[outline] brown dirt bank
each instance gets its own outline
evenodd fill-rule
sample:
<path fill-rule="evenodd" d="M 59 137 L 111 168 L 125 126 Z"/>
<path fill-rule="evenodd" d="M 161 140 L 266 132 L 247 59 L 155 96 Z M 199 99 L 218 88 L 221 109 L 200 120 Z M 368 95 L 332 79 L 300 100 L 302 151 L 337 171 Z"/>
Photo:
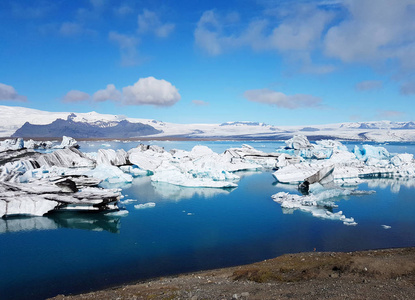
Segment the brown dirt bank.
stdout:
<path fill-rule="evenodd" d="M 276 258 L 253 264 L 155 279 L 147 281 L 80 295 L 70 296 L 59 295 L 52 299 L 58 300 L 69 299 L 73 300 L 78 299 L 415 299 L 415 248 L 401 248 L 397 249 L 374 250 L 343 253 L 327 252 L 319 252 L 288 254 Z"/>

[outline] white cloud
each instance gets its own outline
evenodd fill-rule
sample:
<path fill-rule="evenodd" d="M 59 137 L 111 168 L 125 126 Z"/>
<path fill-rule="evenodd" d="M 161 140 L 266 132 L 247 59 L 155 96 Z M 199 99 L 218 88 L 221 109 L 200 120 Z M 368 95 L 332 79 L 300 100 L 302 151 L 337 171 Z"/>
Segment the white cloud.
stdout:
<path fill-rule="evenodd" d="M 113 84 L 108 84 L 106 88 L 106 89 L 99 90 L 93 94 L 93 98 L 92 96 L 93 101 L 98 102 L 103 102 L 108 100 L 119 101 L 122 99 L 122 93 L 116 89 L 115 85 Z"/>
<path fill-rule="evenodd" d="M 108 84 L 105 89 L 102 89 L 95 92 L 92 97 L 87 93 L 77 90 L 70 90 L 61 100 L 68 103 L 86 101 L 91 100 L 95 102 L 104 102 L 110 100 L 125 105 L 143 105 L 166 106 L 171 106 L 178 102 L 181 98 L 181 97 L 176 87 L 166 80 L 160 80 L 153 77 L 140 78 L 134 85 L 122 88 L 122 92 L 116 89 L 115 84 Z"/>
<path fill-rule="evenodd" d="M 332 72 L 335 68 L 330 64 L 316 65 L 312 62 L 311 57 L 312 51 L 319 47 L 324 32 L 329 23 L 334 18 L 334 13 L 323 10 L 319 10 L 315 5 L 291 5 L 287 13 L 267 14 L 262 15 L 260 19 L 254 19 L 246 25 L 242 22 L 237 14 L 230 14 L 223 16 L 212 10 L 204 12 L 198 22 L 194 32 L 195 44 L 208 54 L 214 56 L 241 47 L 249 47 L 256 51 L 277 51 L 284 54 L 284 58 L 288 60 L 290 64 L 298 68 L 302 72 L 320 74 Z"/>
<path fill-rule="evenodd" d="M 61 26 L 59 30 L 59 32 L 61 35 L 68 36 L 72 36 L 81 34 L 83 30 L 81 25 L 77 23 L 73 22 L 64 22 Z"/>
<path fill-rule="evenodd" d="M 332 27 L 327 33 L 325 40 L 325 51 L 327 55 L 337 58 L 345 62 L 365 62 L 369 61 L 373 62 L 384 61 L 388 59 L 397 59 L 402 62 L 409 60 L 408 54 L 403 50 L 410 45 L 414 46 L 415 40 L 414 0 L 401 0 L 397 1 L 385 0 L 377 0 L 375 3 L 371 0 L 350 0 L 343 2 L 348 11 L 348 17 L 337 25 Z"/>
<path fill-rule="evenodd" d="M 209 103 L 205 101 L 201 100 L 192 100 L 192 103 L 197 106 L 205 106 L 209 105 Z"/>
<path fill-rule="evenodd" d="M 139 64 L 139 59 L 137 49 L 137 45 L 139 42 L 138 38 L 118 33 L 112 30 L 109 34 L 109 40 L 117 43 L 120 49 L 121 59 L 121 66 L 133 66 Z"/>
<path fill-rule="evenodd" d="M 260 5 L 264 5 L 264 11 L 250 20 L 234 18 L 236 25 L 231 23 L 226 17 L 214 11 L 205 11 L 201 16 L 194 31 L 195 45 L 210 55 L 218 55 L 242 47 L 249 47 L 257 51 L 278 51 L 288 63 L 289 66 L 301 72 L 322 74 L 331 72 L 340 66 L 339 62 L 348 63 L 362 63 L 370 66 L 378 71 L 389 72 L 394 79 L 399 81 L 414 75 L 415 67 L 415 0 L 376 0 L 344 0 L 342 1 L 299 1 L 295 3 L 282 1 L 257 1 Z M 316 65 L 317 60 L 322 62 Z"/>
<path fill-rule="evenodd" d="M 284 18 L 283 22 L 274 28 L 271 35 L 269 37 L 270 47 L 283 51 L 293 51 L 306 50 L 308 51 L 314 49 L 319 43 L 324 30 L 327 25 L 333 18 L 333 13 L 318 9 L 314 6 L 310 5 L 297 6 L 291 11 L 290 15 Z"/>
<path fill-rule="evenodd" d="M 19 95 L 15 89 L 14 88 L 14 87 L 1 83 L 0 84 L 0 101 L 3 100 L 22 101 L 27 101 L 27 97 L 22 95 Z"/>
<path fill-rule="evenodd" d="M 63 102 L 71 103 L 74 102 L 79 102 L 86 101 L 90 99 L 90 95 L 87 93 L 77 90 L 71 90 L 62 98 Z"/>
<path fill-rule="evenodd" d="M 274 105 L 278 107 L 290 109 L 295 109 L 307 107 L 313 107 L 320 106 L 322 101 L 321 98 L 310 95 L 303 94 L 287 95 L 283 93 L 274 91 L 269 89 L 258 89 L 254 90 L 249 90 L 244 93 L 244 97 L 249 101 L 261 103 L 270 105 Z"/>
<path fill-rule="evenodd" d="M 359 91 L 363 91 L 374 90 L 382 88 L 383 84 L 382 81 L 376 80 L 365 80 L 367 81 L 363 81 L 356 84 L 355 88 Z"/>
<path fill-rule="evenodd" d="M 414 95 L 415 93 L 415 80 L 411 81 L 404 82 L 401 86 L 400 91 L 400 93 L 403 95 Z"/>
<path fill-rule="evenodd" d="M 221 17 L 212 10 L 204 12 L 201 17 L 194 32 L 195 42 L 202 50 L 213 56 L 221 54 L 227 49 L 239 47 L 245 43 L 245 38 L 243 37 L 231 34 L 227 35 L 224 31 L 224 27 L 228 27 L 233 23 L 238 21 L 239 19 L 233 12 L 225 17 Z"/>
<path fill-rule="evenodd" d="M 168 36 L 172 33 L 175 28 L 175 24 L 171 23 L 162 23 L 160 19 L 156 13 L 146 9 L 144 9 L 142 14 L 138 15 L 138 32 L 142 34 L 149 33 L 154 33 L 157 37 L 164 38 Z"/>
<path fill-rule="evenodd" d="M 391 110 L 378 110 L 378 112 L 376 116 L 376 118 L 385 119 L 399 119 L 405 116 L 406 115 L 404 112 Z"/>
<path fill-rule="evenodd" d="M 123 5 L 117 8 L 114 8 L 114 12 L 118 15 L 123 16 L 127 15 L 133 12 L 133 10 L 130 6 L 126 5 Z"/>
<path fill-rule="evenodd" d="M 169 82 L 162 79 L 160 80 L 153 77 L 149 77 L 140 79 L 132 86 L 127 86 L 122 89 L 123 95 L 123 104 L 130 105 L 143 105 L 166 106 L 170 106 L 174 104 L 179 101 L 181 97 L 176 87 Z"/>

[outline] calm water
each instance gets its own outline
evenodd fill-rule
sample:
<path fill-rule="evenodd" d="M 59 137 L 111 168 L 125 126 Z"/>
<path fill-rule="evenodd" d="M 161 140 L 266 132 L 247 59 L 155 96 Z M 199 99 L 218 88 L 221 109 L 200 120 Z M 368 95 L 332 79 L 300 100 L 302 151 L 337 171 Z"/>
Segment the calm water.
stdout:
<path fill-rule="evenodd" d="M 276 184 L 270 172 L 258 173 L 239 173 L 243 177 L 236 189 L 182 188 L 168 184 L 152 183 L 148 177 L 136 178 L 133 184 L 123 188 L 124 200 L 133 199 L 138 201 L 125 206 L 129 214 L 123 217 L 92 213 L 57 213 L 37 218 L 16 218 L 0 219 L 0 299 L 39 299 L 64 293 L 78 293 L 152 277 L 248 263 L 273 257 L 285 253 L 305 251 L 347 251 L 375 248 L 415 246 L 415 185 L 410 182 L 398 182 L 390 180 L 373 180 L 360 185 L 359 189 L 376 190 L 375 194 L 338 199 L 335 211 L 342 210 L 346 216 L 355 218 L 358 226 L 345 226 L 341 222 L 315 218 L 305 212 L 295 211 L 291 214 L 284 214 L 279 204 L 272 201 L 271 195 L 280 191 L 293 191 L 290 186 Z M 177 148 L 189 150 L 196 144 L 205 144 L 218 153 L 230 147 L 239 147 L 242 142 L 154 142 L 168 149 Z M 384 146 L 391 152 L 404 152 L 415 153 L 415 144 L 390 144 Z M 261 150 L 272 151 L 284 143 L 262 142 L 245 142 Z M 85 152 L 108 146 L 96 142 L 80 145 Z M 137 142 L 121 143 L 112 143 L 111 148 L 115 147 L 128 149 L 137 145 Z M 155 201 L 156 207 L 136 210 L 133 205 Z M 390 225 L 390 229 L 384 229 L 381 225 Z M 349 143 L 351 149 L 355 144 Z"/>

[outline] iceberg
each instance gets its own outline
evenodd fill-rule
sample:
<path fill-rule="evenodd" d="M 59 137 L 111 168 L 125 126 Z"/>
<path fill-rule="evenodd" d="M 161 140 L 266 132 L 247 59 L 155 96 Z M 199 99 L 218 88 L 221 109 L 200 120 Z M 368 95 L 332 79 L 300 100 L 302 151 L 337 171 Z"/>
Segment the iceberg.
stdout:
<path fill-rule="evenodd" d="M 0 152 L 4 151 L 13 150 L 19 150 L 23 148 L 24 148 L 24 140 L 21 138 L 17 138 L 13 139 L 7 139 L 3 141 L 0 141 Z"/>
<path fill-rule="evenodd" d="M 110 165 L 106 165 L 100 164 L 102 165 L 99 165 L 93 169 L 84 172 L 83 174 L 89 177 L 91 177 L 107 182 L 111 184 L 122 183 L 131 183 L 133 179 L 133 177 L 129 174 L 125 173 L 119 168 L 115 166 Z"/>
<path fill-rule="evenodd" d="M 68 148 L 60 149 L 55 151 L 51 153 L 43 154 L 36 159 L 37 164 L 40 166 L 51 167 L 53 166 L 69 168 L 90 168 L 95 167 L 96 163 L 74 147 L 70 147 Z"/>
<path fill-rule="evenodd" d="M 152 208 L 156 206 L 156 203 L 152 202 L 147 202 L 149 203 L 134 205 L 135 210 L 136 209 L 141 209 Z"/>
<path fill-rule="evenodd" d="M 163 182 L 186 187 L 214 187 L 219 188 L 234 187 L 238 184 L 225 180 L 237 180 L 239 177 L 223 170 L 219 171 L 215 169 L 211 169 L 207 166 L 203 169 L 193 169 L 193 164 L 181 165 L 176 166 L 166 161 L 164 161 L 155 171 L 151 178 L 152 181 L 157 182 Z"/>
<path fill-rule="evenodd" d="M 340 189 L 333 189 L 331 190 L 325 190 L 316 194 L 302 195 L 292 194 L 285 192 L 280 192 L 271 196 L 274 201 L 280 204 L 283 209 L 285 209 L 285 213 L 290 213 L 294 210 L 298 209 L 310 213 L 315 217 L 326 219 L 342 221 L 344 225 L 358 225 L 352 217 L 347 218 L 341 210 L 335 213 L 331 212 L 329 209 L 338 207 L 337 206 L 332 199 L 343 196 L 369 194 L 374 193 L 374 191 L 369 191 L 365 192 L 352 190 Z"/>
<path fill-rule="evenodd" d="M 118 210 L 117 203 L 121 196 L 120 190 L 116 189 L 104 189 L 92 186 L 89 178 L 84 182 L 82 177 L 74 177 L 67 176 L 61 177 L 45 179 L 39 179 L 24 183 L 8 182 L 0 182 L 0 216 L 21 215 L 41 216 L 53 210 Z"/>
<path fill-rule="evenodd" d="M 97 164 L 100 165 L 102 164 L 107 165 L 119 166 L 126 165 L 128 162 L 128 155 L 126 151 L 122 149 L 115 151 L 111 149 L 99 149 L 95 159 Z"/>
<path fill-rule="evenodd" d="M 131 163 L 139 167 L 140 169 L 149 171 L 154 172 L 155 169 L 160 166 L 163 161 L 172 159 L 172 155 L 164 150 L 163 148 L 156 146 L 148 146 L 141 144 L 135 148 L 128 150 L 128 158 Z"/>
<path fill-rule="evenodd" d="M 373 159 L 380 160 L 387 160 L 391 157 L 390 156 L 389 152 L 383 147 L 378 147 L 370 145 L 362 145 L 362 146 L 361 150 L 358 146 L 355 146 L 353 151 L 357 158 L 360 160 L 366 161 L 371 158 Z"/>
<path fill-rule="evenodd" d="M 61 144 L 59 145 L 54 146 L 53 148 L 58 149 L 71 148 L 69 147 L 79 148 L 79 145 L 75 139 L 71 137 L 65 136 L 64 137 L 63 135 Z"/>
<path fill-rule="evenodd" d="M 272 174 L 278 182 L 296 184 L 301 183 L 309 177 L 316 173 L 329 168 L 333 168 L 332 175 L 333 181 L 341 184 L 360 183 L 361 179 L 374 178 L 397 178 L 402 177 L 415 178 L 415 162 L 412 154 L 402 154 L 392 155 L 383 147 L 377 147 L 369 145 L 363 145 L 361 149 L 356 146 L 352 152 L 345 150 L 339 142 L 331 142 L 325 141 L 324 143 L 320 143 L 319 146 L 329 147 L 333 150 L 331 156 L 326 159 L 308 159 L 299 163 L 286 165 L 280 164 L 278 170 Z M 300 155 L 305 152 L 299 152 Z"/>
<path fill-rule="evenodd" d="M 306 136 L 302 135 L 294 135 L 294 137 L 286 141 L 286 148 L 289 149 L 293 149 L 297 150 L 310 148 L 313 147 L 308 140 Z"/>

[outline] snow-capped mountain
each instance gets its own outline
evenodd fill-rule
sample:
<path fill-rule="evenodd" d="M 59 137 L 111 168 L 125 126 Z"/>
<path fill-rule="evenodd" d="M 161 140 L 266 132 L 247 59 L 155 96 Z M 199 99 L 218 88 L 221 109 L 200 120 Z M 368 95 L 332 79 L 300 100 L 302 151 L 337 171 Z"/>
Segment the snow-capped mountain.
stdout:
<path fill-rule="evenodd" d="M 305 135 L 311 140 L 332 138 L 344 140 L 381 141 L 415 141 L 415 122 L 395 122 L 387 121 L 343 123 L 323 125 L 301 126 L 274 126 L 263 123 L 242 121 L 217 124 L 175 124 L 148 119 L 130 118 L 119 115 L 102 114 L 95 112 L 83 113 L 61 112 L 50 112 L 21 107 L 0 106 L 0 137 L 56 137 L 67 135 L 77 138 L 135 138 L 140 137 L 169 138 L 197 138 L 220 139 L 278 139 L 283 140 L 299 134 Z"/>

